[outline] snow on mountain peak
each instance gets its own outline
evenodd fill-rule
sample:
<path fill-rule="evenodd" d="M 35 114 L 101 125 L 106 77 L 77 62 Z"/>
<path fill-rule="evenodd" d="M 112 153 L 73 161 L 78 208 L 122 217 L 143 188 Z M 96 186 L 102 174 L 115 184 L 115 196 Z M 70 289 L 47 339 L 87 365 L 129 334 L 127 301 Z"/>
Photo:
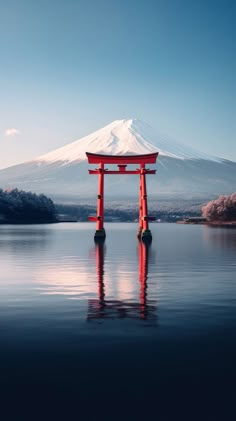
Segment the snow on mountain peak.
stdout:
<path fill-rule="evenodd" d="M 75 162 L 86 161 L 86 152 L 98 153 L 102 154 L 121 155 L 146 154 L 158 151 L 160 156 L 166 156 L 178 159 L 202 159 L 220 162 L 223 160 L 202 153 L 189 146 L 184 145 L 158 133 L 150 126 L 146 123 L 137 119 L 125 119 L 121 120 L 116 120 L 104 127 L 84 137 L 69 144 L 37 158 L 34 162 L 41 163 L 54 163 L 60 161 L 64 165 Z"/>

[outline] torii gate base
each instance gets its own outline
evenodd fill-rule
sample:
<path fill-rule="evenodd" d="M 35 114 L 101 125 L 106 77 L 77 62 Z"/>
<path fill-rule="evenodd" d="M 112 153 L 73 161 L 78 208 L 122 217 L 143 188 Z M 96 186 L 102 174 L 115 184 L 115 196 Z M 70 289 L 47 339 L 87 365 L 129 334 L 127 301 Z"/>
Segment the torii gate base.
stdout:
<path fill-rule="evenodd" d="M 148 221 L 155 220 L 155 217 L 148 216 L 147 192 L 146 183 L 146 174 L 155 174 L 156 170 L 146 169 L 145 164 L 152 164 L 156 163 L 158 153 L 155 153 L 143 155 L 132 155 L 128 156 L 118 155 L 117 156 L 96 154 L 86 152 L 89 164 L 99 164 L 99 168 L 93 170 L 89 170 L 89 174 L 98 174 L 98 184 L 97 207 L 97 215 L 88 217 L 90 221 L 96 221 L 96 230 L 94 238 L 97 241 L 104 241 L 106 236 L 104 225 L 104 174 L 110 174 L 114 175 L 119 174 L 131 175 L 136 174 L 140 175 L 139 190 L 139 227 L 137 235 L 139 239 L 149 242 L 152 240 L 152 237 Z M 104 164 L 115 164 L 118 166 L 118 170 L 113 170 L 104 169 Z M 135 170 L 126 170 L 127 164 L 139 164 L 139 168 Z"/>

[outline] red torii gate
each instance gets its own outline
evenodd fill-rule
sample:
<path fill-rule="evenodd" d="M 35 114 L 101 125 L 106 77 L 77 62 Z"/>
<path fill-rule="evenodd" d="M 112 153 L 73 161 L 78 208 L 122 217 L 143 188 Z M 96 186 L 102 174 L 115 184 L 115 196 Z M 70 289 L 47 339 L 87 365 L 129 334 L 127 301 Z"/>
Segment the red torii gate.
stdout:
<path fill-rule="evenodd" d="M 96 224 L 95 240 L 104 240 L 106 236 L 104 226 L 104 174 L 110 174 L 114 175 L 119 174 L 140 174 L 139 200 L 139 229 L 137 235 L 139 239 L 148 240 L 150 241 L 152 237 L 148 222 L 150 220 L 155 220 L 155 217 L 148 216 L 147 194 L 146 181 L 146 174 L 155 174 L 156 170 L 146 169 L 145 164 L 155 164 L 159 152 L 150 154 L 138 155 L 105 155 L 86 152 L 89 164 L 99 164 L 99 168 L 93 170 L 89 170 L 89 174 L 98 174 L 98 185 L 97 208 L 97 215 L 88 217 L 90 221 L 96 221 L 97 225 Z M 118 166 L 118 170 L 109 170 L 104 168 L 104 164 L 115 164 Z M 139 164 L 140 168 L 133 170 L 126 170 L 127 164 Z"/>

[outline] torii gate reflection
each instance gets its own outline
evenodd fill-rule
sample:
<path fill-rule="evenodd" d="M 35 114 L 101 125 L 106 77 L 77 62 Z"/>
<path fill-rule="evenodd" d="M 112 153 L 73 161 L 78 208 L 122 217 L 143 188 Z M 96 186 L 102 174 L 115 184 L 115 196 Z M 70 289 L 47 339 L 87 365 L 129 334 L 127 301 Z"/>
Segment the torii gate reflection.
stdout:
<path fill-rule="evenodd" d="M 98 174 L 98 184 L 97 207 L 97 215 L 88 217 L 90 221 L 96 221 L 96 225 L 95 240 L 100 240 L 104 241 L 106 236 L 104 226 L 104 174 L 121 175 L 130 175 L 137 174 L 140 176 L 139 195 L 139 227 L 137 235 L 140 240 L 140 238 L 144 241 L 151 241 L 152 237 L 149 227 L 148 221 L 157 219 L 156 218 L 148 215 L 147 193 L 146 182 L 146 174 L 155 174 L 157 170 L 150 170 L 145 167 L 146 164 L 155 164 L 159 152 L 149 154 L 139 155 L 105 155 L 86 152 L 89 164 L 99 164 L 99 168 L 91 170 L 89 170 L 89 174 Z M 115 164 L 118 166 L 118 170 L 112 170 L 104 168 L 104 164 Z M 139 164 L 140 167 L 134 170 L 126 170 L 127 164 Z"/>
<path fill-rule="evenodd" d="M 138 303 L 119 300 L 107 300 L 105 296 L 104 269 L 105 251 L 105 245 L 101 242 L 95 243 L 96 266 L 98 286 L 98 299 L 92 299 L 88 300 L 88 313 L 87 320 L 89 321 L 93 319 L 116 318 L 130 318 L 146 320 L 151 320 L 156 324 L 157 317 L 156 312 L 156 306 L 154 301 L 149 301 L 147 297 L 148 262 L 149 258 L 150 245 L 139 241 L 138 244 L 139 272 L 140 291 Z"/>

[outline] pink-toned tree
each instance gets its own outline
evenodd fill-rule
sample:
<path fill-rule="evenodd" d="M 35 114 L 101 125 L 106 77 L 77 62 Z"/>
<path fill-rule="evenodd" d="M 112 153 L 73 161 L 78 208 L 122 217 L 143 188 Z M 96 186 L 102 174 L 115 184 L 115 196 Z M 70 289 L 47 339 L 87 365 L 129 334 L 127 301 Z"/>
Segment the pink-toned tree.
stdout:
<path fill-rule="evenodd" d="M 202 216 L 206 218 L 210 221 L 236 221 L 236 193 L 234 193 L 228 196 L 219 196 L 219 198 L 215 200 L 212 200 L 202 207 Z"/>

